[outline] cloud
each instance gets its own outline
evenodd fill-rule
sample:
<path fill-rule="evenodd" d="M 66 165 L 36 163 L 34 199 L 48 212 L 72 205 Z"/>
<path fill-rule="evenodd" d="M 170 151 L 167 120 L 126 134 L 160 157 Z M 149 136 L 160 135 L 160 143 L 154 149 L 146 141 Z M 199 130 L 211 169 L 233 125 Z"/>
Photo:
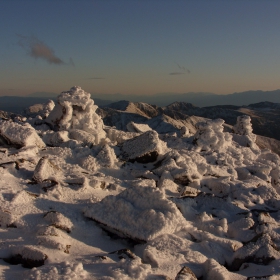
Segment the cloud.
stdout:
<path fill-rule="evenodd" d="M 169 75 L 183 75 L 186 73 L 182 72 L 173 72 L 169 73 Z"/>
<path fill-rule="evenodd" d="M 55 64 L 57 65 L 66 64 L 63 60 L 56 56 L 54 50 L 41 41 L 35 36 L 28 37 L 26 36 L 20 35 L 16 35 L 20 38 L 18 43 L 22 48 L 26 50 L 28 55 L 35 58 L 36 59 L 42 59 L 46 61 L 50 64 Z M 70 57 L 70 65 L 74 66 L 74 62 Z"/>
<path fill-rule="evenodd" d="M 190 70 L 182 66 L 175 62 L 175 63 L 180 70 L 181 71 L 173 72 L 169 73 L 169 75 L 182 75 L 188 73 L 186 74 L 190 74 L 191 72 Z"/>

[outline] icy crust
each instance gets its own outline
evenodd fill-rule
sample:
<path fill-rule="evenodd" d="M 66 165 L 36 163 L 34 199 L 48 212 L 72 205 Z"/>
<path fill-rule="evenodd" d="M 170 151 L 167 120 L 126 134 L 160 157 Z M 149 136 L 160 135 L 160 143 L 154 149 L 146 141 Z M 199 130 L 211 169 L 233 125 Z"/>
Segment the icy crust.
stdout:
<path fill-rule="evenodd" d="M 159 190 L 152 187 L 148 187 L 137 186 L 126 190 L 115 196 L 108 196 L 98 203 L 91 205 L 84 213 L 86 216 L 124 234 L 124 235 L 133 239 L 145 241 L 150 240 L 161 234 L 168 233 L 172 233 L 187 225 L 181 214 L 178 210 L 175 204 L 165 198 L 164 194 Z"/>
<path fill-rule="evenodd" d="M 91 140 L 89 140 L 95 144 L 99 144 L 102 140 L 106 138 L 106 134 L 103 128 L 103 122 L 100 116 L 95 113 L 97 107 L 94 103 L 94 101 L 90 98 L 90 94 L 86 92 L 79 87 L 75 86 L 68 91 L 62 92 L 58 97 L 56 106 L 54 108 L 46 119 L 45 122 L 51 125 L 54 129 L 61 130 L 73 130 L 72 135 L 73 139 L 80 140 L 81 136 L 84 140 L 83 132 L 89 132 Z M 83 131 L 79 134 L 78 132 L 79 130 Z"/>
<path fill-rule="evenodd" d="M 46 147 L 45 146 L 45 144 L 42 140 L 38 135 L 35 129 L 30 125 L 26 123 L 23 125 L 13 122 L 0 120 L 0 135 L 10 143 L 17 146 L 21 147 L 30 146 L 36 146 L 40 148 Z"/>

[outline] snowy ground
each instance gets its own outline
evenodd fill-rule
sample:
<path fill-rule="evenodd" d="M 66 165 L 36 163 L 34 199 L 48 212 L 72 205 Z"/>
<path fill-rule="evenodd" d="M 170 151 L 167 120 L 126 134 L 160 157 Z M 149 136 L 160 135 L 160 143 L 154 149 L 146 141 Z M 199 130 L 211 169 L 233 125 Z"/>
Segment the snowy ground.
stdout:
<path fill-rule="evenodd" d="M 257 146 L 248 115 L 239 117 L 232 133 L 224 131 L 224 122 L 220 119 L 197 123 L 195 134 L 189 127 L 182 127 L 180 133 L 159 134 L 144 124 L 129 123 L 127 132 L 104 126 L 101 118 L 95 113 L 96 107 L 88 94 L 78 87 L 74 87 L 60 94 L 56 104 L 49 102 L 32 118 L 0 119 L 0 279 L 159 279 L 280 279 L 280 157 L 269 150 L 262 150 Z"/>

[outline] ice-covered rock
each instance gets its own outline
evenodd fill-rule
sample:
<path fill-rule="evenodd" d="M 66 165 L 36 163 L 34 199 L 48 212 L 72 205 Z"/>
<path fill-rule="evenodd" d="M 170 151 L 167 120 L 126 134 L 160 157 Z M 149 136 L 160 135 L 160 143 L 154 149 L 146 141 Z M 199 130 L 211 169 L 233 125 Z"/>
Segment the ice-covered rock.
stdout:
<path fill-rule="evenodd" d="M 153 131 L 148 131 L 130 140 L 125 141 L 122 146 L 121 151 L 122 149 L 121 158 L 125 160 L 134 162 L 135 161 L 143 163 L 153 162 L 157 160 L 158 155 L 162 154 L 166 149 L 166 144 L 159 139 L 157 132 Z"/>
<path fill-rule="evenodd" d="M 33 178 L 34 181 L 40 183 L 44 181 L 44 180 L 51 179 L 55 176 L 56 176 L 59 171 L 59 168 L 51 162 L 49 158 L 47 157 L 42 157 L 37 164 L 34 171 Z"/>
<path fill-rule="evenodd" d="M 6 121 L 0 120 L 0 136 L 4 138 L 7 142 L 18 147 L 32 146 L 36 146 L 40 148 L 46 147 L 45 146 L 45 144 L 39 136 L 34 128 L 30 125 L 26 123 L 23 125 L 10 121 Z"/>
<path fill-rule="evenodd" d="M 45 264 L 45 260 L 49 257 L 35 246 L 18 246 L 14 248 L 13 248 L 11 256 L 7 258 L 3 258 L 4 260 L 5 261 L 11 264 L 22 264 L 24 268 L 25 267 L 28 268 L 39 267 Z"/>
<path fill-rule="evenodd" d="M 61 144 L 66 142 L 69 141 L 69 136 L 68 131 L 58 131 L 56 132 L 52 131 L 48 131 L 44 133 L 42 137 L 46 145 L 56 147 L 60 146 Z"/>
<path fill-rule="evenodd" d="M 228 132 L 223 132 L 224 127 L 223 129 L 224 120 L 220 119 L 216 119 L 214 120 L 210 120 L 205 122 L 201 122 L 197 123 L 197 132 L 195 133 L 193 141 L 199 150 L 204 151 L 218 151 L 231 145 L 232 137 Z"/>
<path fill-rule="evenodd" d="M 15 222 L 17 218 L 10 212 L 6 210 L 0 210 L 0 226 L 3 227 L 15 227 L 17 226 L 13 223 Z"/>
<path fill-rule="evenodd" d="M 147 124 L 139 124 L 132 121 L 127 124 L 127 129 L 129 132 L 133 132 L 142 133 L 152 130 L 152 128 Z"/>
<path fill-rule="evenodd" d="M 249 263 L 263 264 L 266 265 L 273 261 L 280 258 L 280 253 L 268 234 L 257 236 L 250 242 L 243 247 L 239 248 L 234 254 L 234 258 L 231 267 L 232 270 L 238 270 L 242 264 L 246 262 Z"/>
<path fill-rule="evenodd" d="M 110 168 L 112 168 L 117 161 L 117 158 L 114 149 L 107 144 L 105 144 L 100 151 L 96 157 L 97 162 L 100 166 Z"/>
<path fill-rule="evenodd" d="M 91 95 L 80 88 L 82 87 L 74 86 L 69 91 L 65 91 L 60 94 L 57 99 L 57 104 L 46 119 L 45 122 L 49 124 L 56 130 L 68 130 L 73 129 L 85 131 L 91 135 L 90 141 L 96 145 L 106 138 L 106 134 L 103 128 L 103 122 L 100 116 L 95 113 L 97 107 L 94 103 L 90 96 Z"/>
<path fill-rule="evenodd" d="M 253 132 L 250 116 L 246 115 L 242 115 L 244 116 L 238 116 L 237 119 L 237 123 L 233 126 L 233 130 L 235 134 L 233 134 L 233 140 L 237 142 L 241 145 L 243 146 L 252 148 L 254 150 L 258 151 L 259 149 L 257 145 L 256 144 L 256 136 Z"/>
<path fill-rule="evenodd" d="M 205 279 L 208 280 L 213 280 L 211 279 L 220 280 L 244 280 L 248 279 L 247 277 L 239 274 L 228 271 L 225 267 L 219 264 L 216 260 L 212 259 L 208 259 L 205 263 Z"/>
<path fill-rule="evenodd" d="M 123 236 L 131 238 L 135 240 L 144 241 L 150 240 L 161 234 L 174 232 L 187 224 L 175 204 L 165 198 L 164 194 L 157 189 L 150 187 L 134 186 L 134 187 L 127 189 L 116 196 L 106 196 L 101 202 L 93 204 L 83 213 L 88 217 L 106 226 L 110 229 Z"/>
<path fill-rule="evenodd" d="M 26 109 L 25 108 L 24 115 L 26 115 L 28 117 L 34 117 L 39 116 L 43 119 L 44 119 L 48 116 L 55 106 L 55 104 L 53 100 L 49 100 L 49 101 L 43 104 L 35 104 Z"/>
<path fill-rule="evenodd" d="M 61 229 L 69 233 L 70 233 L 73 227 L 73 224 L 70 219 L 69 219 L 62 214 L 58 212 L 54 211 L 49 211 L 44 217 L 44 219 L 57 228 Z"/>

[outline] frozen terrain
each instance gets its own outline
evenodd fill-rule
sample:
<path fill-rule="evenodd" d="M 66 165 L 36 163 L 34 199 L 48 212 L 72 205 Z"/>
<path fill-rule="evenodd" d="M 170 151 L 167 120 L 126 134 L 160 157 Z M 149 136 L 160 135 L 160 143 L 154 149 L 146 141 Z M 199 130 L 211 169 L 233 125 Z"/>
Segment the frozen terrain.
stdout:
<path fill-rule="evenodd" d="M 171 118 L 170 114 L 157 114 L 155 107 L 142 104 L 127 104 L 120 102 L 112 108 L 102 112 L 86 92 L 79 87 L 74 87 L 58 95 L 56 103 L 52 101 L 29 109 L 29 117 L 24 117 L 2 114 L 0 120 L 0 279 L 56 279 L 145 279 L 149 280 L 174 279 L 215 279 L 220 280 L 235 279 L 280 279 L 280 157 L 267 148 L 273 144 L 255 135 L 248 115 L 238 114 L 234 126 L 227 126 L 222 119 L 205 119 L 201 117 Z M 104 125 L 103 118 L 110 122 L 110 126 Z"/>

